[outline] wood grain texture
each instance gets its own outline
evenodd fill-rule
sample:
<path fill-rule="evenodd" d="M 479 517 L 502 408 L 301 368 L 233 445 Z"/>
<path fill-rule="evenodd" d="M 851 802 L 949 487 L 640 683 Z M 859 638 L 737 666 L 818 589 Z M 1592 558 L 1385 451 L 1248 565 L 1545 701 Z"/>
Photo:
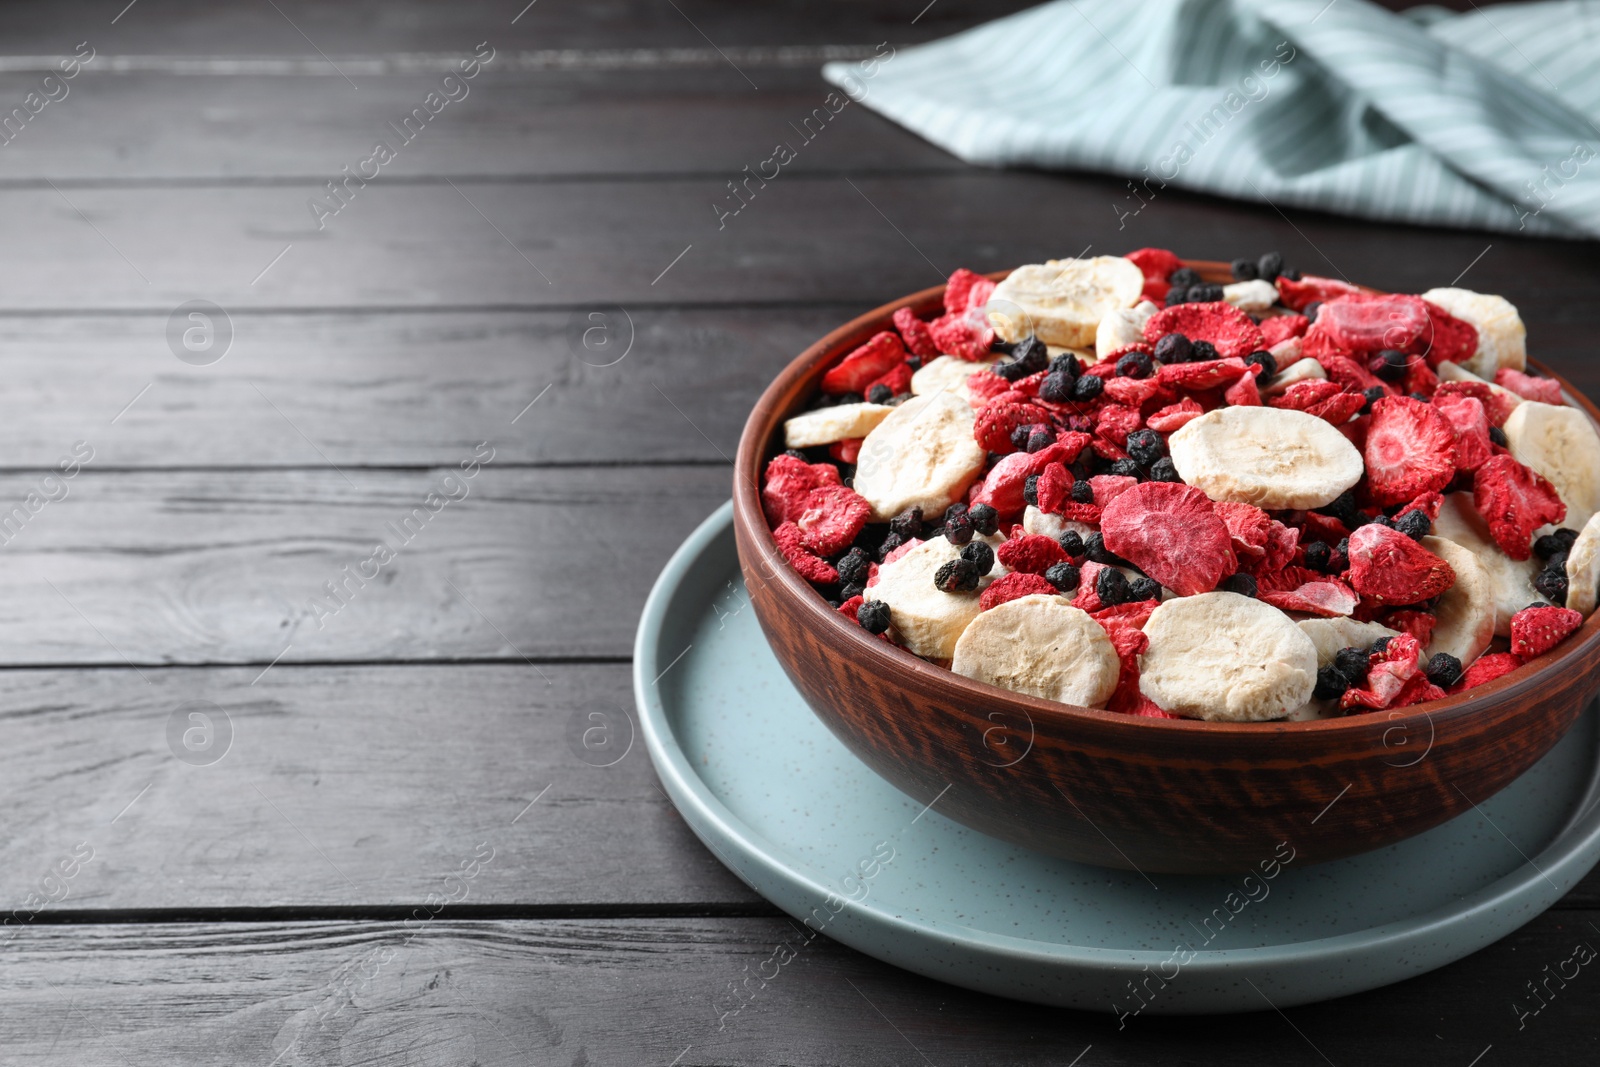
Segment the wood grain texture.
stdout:
<path fill-rule="evenodd" d="M 423 471 L 336 470 L 127 472 L 84 470 L 0 549 L 0 665 L 324 662 L 328 661 L 627 657 L 640 610 L 658 571 L 685 536 L 729 495 L 729 467 L 497 469 L 491 464 L 467 482 L 455 466 Z M 0 475 L 0 527 L 43 481 L 37 475 Z M 379 567 L 375 546 L 382 539 L 396 555 Z M 110 463 L 114 452 L 109 443 L 97 453 Z M 331 600 L 329 582 L 344 592 Z"/>
<path fill-rule="evenodd" d="M 456 922 L 447 909 L 437 919 L 413 923 L 306 923 L 31 926 L 5 947 L 9 1006 L 0 1016 L 0 1039 L 13 1063 L 119 1065 L 151 1063 L 370 1064 L 375 1067 L 507 1063 L 598 1065 L 848 1064 L 857 1067 L 963 1063 L 1025 1067 L 1106 1064 L 1169 1064 L 1280 1067 L 1284 1064 L 1469 1063 L 1493 1046 L 1483 1063 L 1587 1063 L 1600 1045 L 1591 1027 L 1597 977 L 1591 964 L 1562 986 L 1551 981 L 1539 1014 L 1518 1018 L 1536 1005 L 1525 984 L 1544 981 L 1583 943 L 1600 947 L 1595 912 L 1550 913 L 1465 961 L 1382 990 L 1275 1014 L 1266 988 L 1258 1014 L 1204 1018 L 1131 1016 L 1121 1030 L 1113 1015 L 1037 1007 L 966 992 L 883 965 L 819 936 L 807 944 L 799 924 L 774 919 Z M 767 962 L 784 942 L 799 953 L 779 970 Z M 734 996 L 748 974 L 748 998 Z"/>
<path fill-rule="evenodd" d="M 658 787 L 636 727 L 628 665 L 519 665 L 191 669 L 0 671 L 0 800 L 8 814 L 0 828 L 0 903 L 16 908 L 81 841 L 94 852 L 42 918 L 101 913 L 239 915 L 243 910 L 398 915 L 445 889 L 442 884 L 481 843 L 495 856 L 461 902 L 472 914 L 603 913 L 768 907 L 699 845 Z M 185 707 L 211 717 L 212 733 L 181 737 L 189 728 L 207 729 Z"/>

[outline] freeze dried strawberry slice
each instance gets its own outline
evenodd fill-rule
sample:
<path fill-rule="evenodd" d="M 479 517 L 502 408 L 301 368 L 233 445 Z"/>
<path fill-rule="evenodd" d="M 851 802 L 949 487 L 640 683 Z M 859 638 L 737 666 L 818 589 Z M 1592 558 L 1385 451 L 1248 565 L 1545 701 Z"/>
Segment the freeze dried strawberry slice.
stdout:
<path fill-rule="evenodd" d="M 1028 477 L 1073 461 L 1082 448 L 1082 444 L 1075 440 L 1065 442 L 1059 441 L 1035 453 L 1013 452 L 996 461 L 976 492 L 972 494 L 969 504 L 988 504 L 1003 516 L 1014 515 L 1022 511 L 1025 506 L 1023 492 Z M 1074 436 L 1087 440 L 1087 434 Z"/>
<path fill-rule="evenodd" d="M 1059 514 L 1065 506 L 1073 503 L 1070 492 L 1075 479 L 1067 469 L 1059 464 L 1046 467 L 1036 486 L 1037 505 L 1041 511 Z"/>
<path fill-rule="evenodd" d="M 1344 709 L 1359 707 L 1376 710 L 1393 706 L 1413 677 L 1421 675 L 1420 657 L 1422 649 L 1420 643 L 1408 633 L 1389 638 L 1383 651 L 1373 656 L 1365 684 L 1361 687 L 1351 687 L 1340 699 L 1340 707 Z"/>
<path fill-rule="evenodd" d="M 1479 400 L 1483 405 L 1490 424 L 1496 426 L 1502 426 L 1520 400 L 1491 388 L 1489 384 L 1483 382 L 1449 381 L 1440 383 L 1434 395 L 1434 401 L 1443 396 L 1469 396 Z"/>
<path fill-rule="evenodd" d="M 1096 437 L 1111 441 L 1120 446 L 1125 445 L 1129 434 L 1141 427 L 1142 419 L 1136 409 L 1119 405 L 1108 405 L 1099 412 L 1096 421 Z"/>
<path fill-rule="evenodd" d="M 1253 573 L 1257 570 L 1275 572 L 1287 565 L 1294 556 L 1300 535 L 1299 531 L 1274 520 L 1262 509 L 1243 502 L 1215 502 L 1212 508 L 1228 530 L 1235 555 L 1242 569 Z"/>
<path fill-rule="evenodd" d="M 1106 607 L 1100 600 L 1096 591 L 1100 572 L 1106 569 L 1106 565 L 1091 561 L 1085 561 L 1080 568 L 1080 578 L 1077 591 L 1071 605 L 1092 615 Z"/>
<path fill-rule="evenodd" d="M 1304 336 L 1310 323 L 1305 316 L 1298 314 L 1286 314 L 1268 317 L 1261 322 L 1260 327 L 1265 345 L 1269 350 L 1274 346 L 1290 338 Z"/>
<path fill-rule="evenodd" d="M 1302 539 L 1308 544 L 1319 541 L 1331 546 L 1336 545 L 1338 541 L 1349 536 L 1350 531 L 1343 523 L 1333 517 L 1314 512 L 1305 512 L 1300 520 L 1302 531 Z"/>
<path fill-rule="evenodd" d="M 1263 337 L 1259 328 L 1248 314 L 1225 302 L 1179 304 L 1156 312 L 1146 323 L 1144 330 L 1145 341 L 1152 345 L 1168 333 L 1180 333 L 1192 341 L 1203 340 L 1210 342 L 1221 357 L 1242 359 L 1250 353 L 1263 348 Z"/>
<path fill-rule="evenodd" d="M 1307 379 L 1292 384 L 1281 394 L 1267 400 L 1267 405 L 1276 408 L 1305 411 L 1322 402 L 1345 391 L 1339 384 L 1327 379 Z"/>
<path fill-rule="evenodd" d="M 1163 384 L 1196 391 L 1215 388 L 1234 381 L 1248 369 L 1242 359 L 1235 357 L 1207 361 L 1162 365 L 1158 372 L 1158 380 Z"/>
<path fill-rule="evenodd" d="M 1473 504 L 1484 518 L 1495 541 L 1508 556 L 1515 560 L 1526 560 L 1530 557 L 1532 532 L 1545 523 L 1558 523 L 1565 517 L 1566 508 L 1552 484 L 1541 475 L 1507 455 L 1496 455 L 1483 463 L 1474 474 Z"/>
<path fill-rule="evenodd" d="M 1012 571 L 1020 571 L 1042 575 L 1047 568 L 1055 563 L 1070 562 L 1070 558 L 1054 537 L 1035 534 L 1025 534 L 1001 544 L 995 552 L 1000 562 Z"/>
<path fill-rule="evenodd" d="M 803 543 L 803 533 L 799 526 L 792 522 L 785 522 L 773 529 L 773 536 L 780 552 L 801 576 L 814 584 L 835 584 L 838 580 L 838 574 L 835 568 L 806 549 Z"/>
<path fill-rule="evenodd" d="M 1154 397 L 1162 387 L 1156 378 L 1138 379 L 1118 377 L 1106 380 L 1105 395 L 1118 404 L 1136 409 Z"/>
<path fill-rule="evenodd" d="M 1252 369 L 1243 375 L 1224 391 L 1224 399 L 1230 406 L 1262 406 L 1257 377 Z"/>
<path fill-rule="evenodd" d="M 1406 349 L 1416 343 L 1429 329 L 1430 321 L 1423 302 L 1419 297 L 1396 294 L 1364 294 L 1325 299 L 1315 327 L 1317 331 L 1325 331 L 1338 347 L 1357 352 L 1371 352 L 1383 349 Z"/>
<path fill-rule="evenodd" d="M 994 335 L 987 323 L 972 316 L 946 314 L 928 324 L 929 333 L 940 352 L 971 361 L 983 359 L 990 353 Z"/>
<path fill-rule="evenodd" d="M 1348 356 L 1337 354 L 1323 354 L 1315 357 L 1330 379 L 1349 391 L 1362 393 L 1371 388 L 1381 388 L 1386 395 L 1392 395 L 1395 391 L 1389 384 L 1376 377 L 1366 368 Z"/>
<path fill-rule="evenodd" d="M 1459 470 L 1475 471 L 1492 456 L 1488 419 L 1483 403 L 1474 397 L 1458 394 L 1442 394 L 1433 396 L 1432 403 L 1450 424 L 1455 434 L 1455 465 Z"/>
<path fill-rule="evenodd" d="M 995 400 L 987 404 L 977 413 L 974 434 L 976 441 L 989 452 L 1006 454 L 1016 451 L 1011 439 L 1012 432 L 1019 427 L 1035 424 L 1048 424 L 1051 416 L 1043 409 L 1033 404 Z"/>
<path fill-rule="evenodd" d="M 907 363 L 903 362 L 896 365 L 883 375 L 869 383 L 864 393 L 870 393 L 873 388 L 878 385 L 883 385 L 889 389 L 891 397 L 911 393 L 912 371 Z"/>
<path fill-rule="evenodd" d="M 1564 403 L 1561 386 L 1555 379 L 1536 377 L 1509 367 L 1502 367 L 1495 372 L 1494 383 L 1526 399 L 1559 406 Z"/>
<path fill-rule="evenodd" d="M 1345 576 L 1355 591 L 1374 604 L 1403 606 L 1419 603 L 1442 593 L 1454 584 L 1456 574 L 1448 563 L 1399 531 L 1378 523 L 1369 523 L 1358 528 L 1350 536 L 1348 546 L 1349 568 Z"/>
<path fill-rule="evenodd" d="M 829 446 L 829 456 L 840 463 L 855 464 L 859 457 L 859 452 L 864 438 L 849 438 L 834 443 Z"/>
<path fill-rule="evenodd" d="M 1523 664 L 1522 658 L 1514 653 L 1490 653 L 1481 656 L 1469 666 L 1461 678 L 1450 690 L 1452 694 L 1461 692 L 1488 683 L 1514 671 Z"/>
<path fill-rule="evenodd" d="M 1167 281 L 1172 272 L 1183 266 L 1182 260 L 1169 250 L 1160 248 L 1146 247 L 1125 254 L 1124 257 L 1139 267 L 1146 280 Z"/>
<path fill-rule="evenodd" d="M 927 324 L 920 320 L 909 307 L 902 307 L 894 313 L 892 320 L 906 347 L 912 354 L 924 359 L 936 358 L 941 354 L 930 333 Z"/>
<path fill-rule="evenodd" d="M 1394 630 L 1409 634 L 1425 647 L 1429 643 L 1437 621 L 1433 614 L 1413 609 L 1402 609 L 1386 613 L 1381 620 L 1382 624 Z"/>
<path fill-rule="evenodd" d="M 795 522 L 802 532 L 801 544 L 807 550 L 819 556 L 831 556 L 842 552 L 851 545 L 864 527 L 871 513 L 871 505 L 860 495 L 842 485 L 829 485 L 812 490 L 805 499 L 805 509 Z"/>
<path fill-rule="evenodd" d="M 1287 566 L 1277 571 L 1263 571 L 1257 574 L 1257 598 L 1284 611 L 1296 611 L 1327 617 L 1349 616 L 1358 605 L 1358 597 L 1344 582 L 1302 566 Z"/>
<path fill-rule="evenodd" d="M 1422 358 L 1412 357 L 1406 368 L 1406 374 L 1400 385 L 1400 391 L 1408 395 L 1415 394 L 1431 397 L 1439 386 L 1439 377 Z"/>
<path fill-rule="evenodd" d="M 1391 704 L 1390 707 L 1397 708 L 1444 698 L 1448 694 L 1442 689 L 1430 682 L 1425 674 L 1419 673 L 1411 678 Z"/>
<path fill-rule="evenodd" d="M 1110 633 L 1115 628 L 1142 629 L 1160 602 L 1157 598 L 1147 600 L 1124 603 L 1100 609 L 1091 615 Z"/>
<path fill-rule="evenodd" d="M 974 407 L 981 408 L 995 398 L 1011 390 L 1011 384 L 988 369 L 974 373 L 967 378 L 965 385 Z"/>
<path fill-rule="evenodd" d="M 1091 476 L 1088 480 L 1093 492 L 1093 502 L 1103 508 L 1119 496 L 1139 484 L 1138 478 L 1132 476 L 1104 474 Z"/>
<path fill-rule="evenodd" d="M 1359 412 L 1366 404 L 1365 396 L 1342 391 L 1307 408 L 1307 413 L 1321 418 L 1335 426 L 1339 426 L 1347 422 Z"/>
<path fill-rule="evenodd" d="M 1436 368 L 1444 361 L 1463 363 L 1474 355 L 1478 346 L 1478 332 L 1474 326 L 1458 318 L 1431 302 L 1423 301 L 1430 328 L 1412 349 L 1412 354 L 1422 355 L 1430 366 Z"/>
<path fill-rule="evenodd" d="M 1563 607 L 1547 606 L 1524 608 L 1513 615 L 1510 622 L 1511 651 L 1526 660 L 1542 655 L 1552 649 L 1581 626 L 1584 620 L 1581 612 Z"/>
<path fill-rule="evenodd" d="M 979 596 L 980 611 L 986 611 L 1002 604 L 1025 596 L 1037 594 L 1057 594 L 1058 590 L 1040 574 L 1019 571 L 1003 575 L 988 585 Z"/>
<path fill-rule="evenodd" d="M 1102 509 L 1101 528 L 1106 548 L 1133 563 L 1165 587 L 1185 596 L 1213 590 L 1221 579 L 1239 569 L 1228 530 L 1203 490 L 1180 483 L 1146 482 L 1125 490 Z"/>
<path fill-rule="evenodd" d="M 1185 397 L 1180 401 L 1157 410 L 1146 419 L 1146 426 L 1161 433 L 1172 433 L 1205 412 L 1193 398 Z"/>
<path fill-rule="evenodd" d="M 857 594 L 844 602 L 836 609 L 839 614 L 852 623 L 859 623 L 857 613 L 859 608 L 865 602 L 863 596 Z"/>
<path fill-rule="evenodd" d="M 824 374 L 821 384 L 821 391 L 830 395 L 849 393 L 864 393 L 871 383 L 905 361 L 907 353 L 901 339 L 894 333 L 883 331 L 876 334 L 864 344 L 846 355 L 840 363 Z"/>
<path fill-rule="evenodd" d="M 763 509 L 770 526 L 796 520 L 806 509 L 808 496 L 812 490 L 825 486 L 841 484 L 838 469 L 829 463 L 812 464 L 787 454 L 781 454 L 770 460 L 764 473 L 762 495 Z"/>
<path fill-rule="evenodd" d="M 1403 508 L 1396 515 L 1397 519 L 1414 510 L 1422 512 L 1432 522 L 1437 520 L 1443 504 L 1443 496 L 1438 492 L 1429 492 L 1420 495 Z"/>
<path fill-rule="evenodd" d="M 981 275 L 965 268 L 958 268 L 948 279 L 943 297 L 944 307 L 949 315 L 962 315 L 973 308 L 980 307 L 987 303 L 995 287 L 995 283 Z"/>
<path fill-rule="evenodd" d="M 1305 274 L 1300 280 L 1296 281 L 1281 277 L 1276 281 L 1280 302 L 1295 311 L 1300 311 L 1313 302 L 1326 302 L 1332 299 L 1362 293 L 1358 287 L 1335 279 Z"/>
<path fill-rule="evenodd" d="M 1385 506 L 1406 502 L 1424 492 L 1442 490 L 1453 479 L 1456 468 L 1455 431 L 1439 410 L 1429 404 L 1406 397 L 1385 397 L 1373 403 L 1371 423 L 1367 431 L 1364 453 L 1369 490 L 1377 502 Z"/>

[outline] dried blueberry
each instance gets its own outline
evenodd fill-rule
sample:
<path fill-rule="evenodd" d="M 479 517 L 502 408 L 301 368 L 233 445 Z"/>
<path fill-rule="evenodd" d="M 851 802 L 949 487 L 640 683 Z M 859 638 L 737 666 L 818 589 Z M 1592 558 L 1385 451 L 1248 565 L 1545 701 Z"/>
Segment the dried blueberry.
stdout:
<path fill-rule="evenodd" d="M 1074 379 L 1082 373 L 1082 365 L 1073 353 L 1067 352 L 1053 358 L 1048 365 L 1048 369 L 1051 374 L 1062 374 L 1069 379 Z"/>
<path fill-rule="evenodd" d="M 1030 335 L 1017 343 L 1012 354 L 1013 360 L 1024 368 L 1026 374 L 1032 374 L 1045 369 L 1049 362 L 1048 350 L 1044 342 L 1035 336 Z"/>
<path fill-rule="evenodd" d="M 1028 476 L 1025 480 L 1023 490 L 1023 498 L 1026 504 L 1038 506 L 1038 493 L 1037 488 L 1041 475 L 1036 474 Z"/>
<path fill-rule="evenodd" d="M 1080 401 L 1087 401 L 1092 400 L 1099 396 L 1104 388 L 1104 380 L 1099 376 L 1085 374 L 1075 380 L 1072 392 L 1072 399 Z"/>
<path fill-rule="evenodd" d="M 1543 535 L 1535 540 L 1533 544 L 1533 551 L 1542 559 L 1549 559 L 1559 552 L 1569 552 L 1576 539 L 1577 532 L 1568 528 L 1562 528 L 1550 534 Z"/>
<path fill-rule="evenodd" d="M 884 601 L 868 600 L 857 608 L 857 621 L 862 628 L 871 634 L 880 634 L 886 631 L 890 624 L 890 608 Z"/>
<path fill-rule="evenodd" d="M 1268 379 L 1276 375 L 1278 370 L 1276 358 L 1269 351 L 1259 350 L 1249 354 L 1246 358 L 1246 364 L 1261 367 L 1257 374 L 1257 379 Z"/>
<path fill-rule="evenodd" d="M 1114 475 L 1138 478 L 1143 472 L 1141 465 L 1136 461 L 1130 458 L 1116 460 L 1111 464 L 1110 473 Z"/>
<path fill-rule="evenodd" d="M 867 402 L 875 404 L 885 404 L 894 397 L 891 387 L 881 383 L 871 385 L 866 394 Z"/>
<path fill-rule="evenodd" d="M 1085 547 L 1081 535 L 1075 530 L 1066 530 L 1057 538 L 1059 546 L 1070 556 L 1081 560 L 1085 555 Z"/>
<path fill-rule="evenodd" d="M 1275 281 L 1283 269 L 1283 260 L 1280 252 L 1272 251 L 1262 255 L 1257 262 L 1258 277 L 1263 280 L 1269 281 Z"/>
<path fill-rule="evenodd" d="M 1167 292 L 1164 302 L 1165 307 L 1172 307 L 1188 302 L 1188 296 L 1189 290 L 1185 287 L 1175 285 Z"/>
<path fill-rule="evenodd" d="M 1317 512 L 1337 519 L 1347 526 L 1352 525 L 1357 509 L 1356 499 L 1353 491 L 1347 490 L 1324 507 L 1312 509 Z"/>
<path fill-rule="evenodd" d="M 1375 376 L 1385 381 L 1396 382 L 1405 379 L 1409 359 L 1405 353 L 1394 349 L 1383 349 L 1369 361 L 1369 368 Z"/>
<path fill-rule="evenodd" d="M 1492 443 L 1503 448 L 1508 447 L 1508 440 L 1502 428 L 1498 426 L 1491 425 L 1489 429 L 1489 436 Z"/>
<path fill-rule="evenodd" d="M 1041 381 L 1038 395 L 1040 399 L 1055 403 L 1067 403 L 1072 399 L 1074 379 L 1065 374 L 1057 371 L 1052 371 Z"/>
<path fill-rule="evenodd" d="M 1160 592 L 1160 584 L 1149 577 L 1141 577 L 1132 580 L 1128 583 L 1129 597 L 1129 602 L 1138 602 L 1159 598 Z"/>
<path fill-rule="evenodd" d="M 1028 439 L 1032 432 L 1032 427 L 1028 425 L 1022 425 L 1013 428 L 1009 435 L 1009 440 L 1015 451 L 1025 451 Z"/>
<path fill-rule="evenodd" d="M 835 564 L 842 584 L 864 584 L 870 572 L 871 557 L 860 548 L 852 548 Z"/>
<path fill-rule="evenodd" d="M 1038 452 L 1054 443 L 1055 435 L 1046 430 L 1036 429 L 1031 431 L 1026 442 L 1025 451 L 1030 454 Z"/>
<path fill-rule="evenodd" d="M 1170 274 L 1168 280 L 1174 287 L 1190 287 L 1201 284 L 1202 280 L 1198 272 L 1188 267 L 1180 267 Z"/>
<path fill-rule="evenodd" d="M 1163 335 L 1156 343 L 1154 347 L 1155 358 L 1165 364 L 1179 364 L 1189 360 L 1191 352 L 1190 340 L 1183 334 L 1174 332 Z"/>
<path fill-rule="evenodd" d="M 1386 650 L 1391 638 L 1387 637 L 1381 637 L 1373 642 L 1370 646 L 1371 652 L 1375 655 L 1382 655 Z"/>
<path fill-rule="evenodd" d="M 1093 486 L 1085 479 L 1078 480 L 1073 483 L 1069 492 L 1074 502 L 1079 503 L 1093 503 Z"/>
<path fill-rule="evenodd" d="M 889 524 L 891 532 L 900 536 L 903 541 L 921 537 L 923 530 L 923 513 L 921 507 L 913 506 L 905 509 L 891 519 Z"/>
<path fill-rule="evenodd" d="M 955 516 L 947 515 L 943 528 L 943 534 L 950 543 L 958 546 L 967 544 L 972 541 L 974 534 L 971 520 L 964 510 Z"/>
<path fill-rule="evenodd" d="M 1459 681 L 1463 672 L 1462 664 L 1458 658 L 1447 653 L 1439 652 L 1430 657 L 1426 665 L 1425 672 L 1429 681 L 1440 688 L 1448 689 Z"/>
<path fill-rule="evenodd" d="M 1153 367 L 1150 355 L 1141 351 L 1134 351 L 1126 354 L 1117 361 L 1116 372 L 1118 376 L 1139 379 L 1148 378 L 1153 371 Z"/>
<path fill-rule="evenodd" d="M 1246 258 L 1239 258 L 1231 262 L 1231 276 L 1237 281 L 1245 281 L 1256 280 L 1260 275 L 1257 261 Z"/>
<path fill-rule="evenodd" d="M 1030 374 L 1021 362 L 1012 358 L 993 364 L 990 369 L 995 374 L 1009 382 L 1016 382 Z"/>
<path fill-rule="evenodd" d="M 968 509 L 967 516 L 971 520 L 974 532 L 986 536 L 995 534 L 998 529 L 998 513 L 992 506 L 985 504 L 975 504 Z"/>
<path fill-rule="evenodd" d="M 1224 297 L 1223 285 L 1210 283 L 1190 287 L 1189 302 L 1201 302 L 1206 303 L 1223 301 Z"/>
<path fill-rule="evenodd" d="M 1163 482 L 1177 482 L 1181 480 L 1174 463 L 1170 457 L 1161 457 L 1151 464 L 1149 471 L 1149 480 Z"/>
<path fill-rule="evenodd" d="M 972 541 L 961 548 L 960 557 L 973 563 L 979 570 L 981 574 L 987 574 L 994 566 L 995 554 L 991 545 L 984 541 Z"/>
<path fill-rule="evenodd" d="M 1541 570 L 1533 580 L 1533 587 L 1554 604 L 1565 605 L 1567 597 L 1569 584 L 1564 568 L 1552 568 Z"/>
<path fill-rule="evenodd" d="M 1279 276 L 1298 283 L 1302 277 L 1301 273 L 1297 268 L 1285 267 L 1280 270 Z"/>
<path fill-rule="evenodd" d="M 883 540 L 878 550 L 878 560 L 881 564 L 893 551 L 905 543 L 906 539 L 897 533 L 891 531 Z"/>
<path fill-rule="evenodd" d="M 1306 566 L 1314 570 L 1327 573 L 1332 551 L 1326 543 L 1321 541 L 1313 541 L 1305 546 L 1304 556 Z"/>
<path fill-rule="evenodd" d="M 1045 569 L 1044 576 L 1058 591 L 1067 592 L 1077 587 L 1080 580 L 1080 571 L 1078 567 L 1066 562 L 1058 562 Z"/>
<path fill-rule="evenodd" d="M 975 591 L 983 574 L 972 561 L 958 557 L 943 564 L 935 573 L 934 584 L 940 591 L 953 594 Z"/>
<path fill-rule="evenodd" d="M 1166 453 L 1165 446 L 1159 434 L 1149 429 L 1139 429 L 1128 435 L 1125 447 L 1131 458 L 1145 466 L 1151 465 Z"/>
<path fill-rule="evenodd" d="M 1218 359 L 1220 355 L 1212 342 L 1201 340 L 1191 341 L 1191 349 L 1190 362 L 1206 362 Z"/>
<path fill-rule="evenodd" d="M 1131 601 L 1129 584 L 1125 575 L 1118 569 L 1109 566 L 1100 571 L 1096 580 L 1095 591 L 1103 605 L 1112 606 Z"/>
<path fill-rule="evenodd" d="M 1412 539 L 1418 541 L 1432 533 L 1432 523 L 1424 512 L 1414 509 L 1404 512 L 1395 523 L 1395 528 Z"/>
<path fill-rule="evenodd" d="M 1339 699 L 1351 686 L 1351 681 L 1333 665 L 1318 669 L 1313 695 L 1316 699 L 1327 700 Z"/>
<path fill-rule="evenodd" d="M 1350 680 L 1352 685 L 1363 685 L 1367 679 L 1371 658 L 1369 651 L 1363 648 L 1346 647 L 1336 652 L 1333 665 Z"/>
<path fill-rule="evenodd" d="M 1218 586 L 1222 590 L 1253 598 L 1258 595 L 1258 583 L 1252 575 L 1244 572 L 1238 572 L 1224 579 Z"/>
<path fill-rule="evenodd" d="M 1126 562 L 1105 547 L 1102 534 L 1095 532 L 1085 538 L 1085 553 L 1089 559 L 1110 566 L 1124 565 Z"/>

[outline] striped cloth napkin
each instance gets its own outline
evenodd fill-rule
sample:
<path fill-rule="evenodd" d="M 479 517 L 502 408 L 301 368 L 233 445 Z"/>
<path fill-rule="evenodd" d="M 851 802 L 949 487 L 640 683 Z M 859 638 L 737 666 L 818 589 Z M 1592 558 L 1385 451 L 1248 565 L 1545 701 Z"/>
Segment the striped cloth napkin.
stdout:
<path fill-rule="evenodd" d="M 1058 0 L 949 38 L 862 63 L 829 62 L 823 75 L 850 96 L 969 162 L 1106 171 L 1131 177 L 1127 192 L 1109 208 L 1126 221 L 1170 185 L 1284 206 L 1293 205 L 1383 220 L 1575 238 L 1600 236 L 1600 0 L 1495 5 L 1459 15 L 1431 6 L 1397 15 L 1360 0 Z"/>

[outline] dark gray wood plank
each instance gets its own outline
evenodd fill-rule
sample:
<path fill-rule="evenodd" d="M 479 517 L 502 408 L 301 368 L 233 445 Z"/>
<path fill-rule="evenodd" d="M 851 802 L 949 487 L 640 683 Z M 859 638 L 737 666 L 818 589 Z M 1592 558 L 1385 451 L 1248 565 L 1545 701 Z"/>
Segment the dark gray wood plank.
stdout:
<path fill-rule="evenodd" d="M 1114 1015 L 1043 1008 L 970 993 L 881 964 L 780 919 L 454 922 L 446 909 L 440 918 L 413 923 L 289 923 L 25 928 L 8 947 L 0 1038 L 14 1062 L 35 1064 L 226 1063 L 459 1065 L 464 1063 L 893 1065 L 974 1063 L 1036 1067 L 1174 1064 L 1279 1067 L 1284 1064 L 1569 1063 L 1591 1062 L 1600 1045 L 1592 1026 L 1596 976 L 1592 964 L 1546 996 L 1546 1007 L 1520 1021 L 1515 1006 L 1535 1004 L 1525 987 L 1573 958 L 1575 944 L 1599 944 L 1594 912 L 1550 914 L 1465 961 L 1385 989 L 1313 1006 L 1209 1018 L 1134 1016 L 1121 1030 Z M 751 997 L 735 1015 L 733 989 L 749 974 Z M 767 962 L 785 941 L 797 954 L 780 969 Z"/>
<path fill-rule="evenodd" d="M 341 466 L 454 464 L 484 438 L 493 438 L 498 463 L 620 463 L 719 462 L 732 455 L 744 421 L 762 389 L 788 361 L 829 330 L 866 309 L 864 304 L 752 310 L 639 308 L 629 316 L 609 314 L 610 348 L 584 348 L 581 336 L 591 323 L 584 312 L 461 311 L 411 314 L 235 314 L 229 354 L 213 365 L 198 368 L 179 361 L 166 346 L 166 316 L 0 317 L 0 468 L 51 467 L 76 439 L 92 440 L 99 464 L 121 467 L 305 466 L 322 460 L 291 427 L 302 429 L 326 459 Z"/>
<path fill-rule="evenodd" d="M 627 664 L 519 665 L 204 669 L 0 671 L 0 802 L 10 814 L 0 828 L 0 902 L 18 907 L 82 841 L 93 854 L 45 913 L 45 922 L 63 914 L 236 914 L 242 909 L 387 909 L 396 916 L 442 890 L 443 881 L 482 843 L 494 856 L 460 903 L 476 911 L 602 914 L 765 906 L 697 842 L 660 790 L 638 732 Z"/>
<path fill-rule="evenodd" d="M 0 569 L 0 665 L 292 662 L 625 657 L 631 650 L 639 610 L 662 564 L 688 533 L 731 494 L 728 467 L 497 469 L 491 464 L 466 481 L 455 466 L 423 471 L 356 470 L 123 472 L 86 470 L 55 487 L 67 496 L 45 503 L 43 475 L 0 476 L 0 519 L 20 527 L 3 548 L 7 565 Z M 22 523 L 10 515 L 12 502 L 23 508 L 29 492 L 40 492 L 41 509 Z M 375 547 L 382 539 L 395 556 L 385 565 Z M 98 461 L 113 464 L 114 448 L 107 443 Z M 326 591 L 341 582 L 343 606 Z M 297 432 L 285 422 L 278 433 L 291 440 Z"/>

